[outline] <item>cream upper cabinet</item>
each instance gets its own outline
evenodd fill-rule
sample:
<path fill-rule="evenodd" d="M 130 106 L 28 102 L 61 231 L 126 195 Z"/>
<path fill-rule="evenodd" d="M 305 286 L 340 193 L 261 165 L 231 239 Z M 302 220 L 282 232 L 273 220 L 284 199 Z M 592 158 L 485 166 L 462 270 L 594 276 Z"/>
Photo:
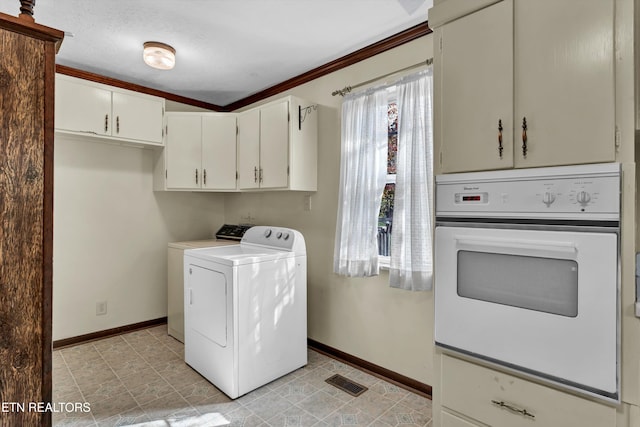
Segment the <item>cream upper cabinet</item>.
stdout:
<path fill-rule="evenodd" d="M 260 188 L 280 188 L 287 187 L 288 183 L 289 147 L 289 101 L 283 101 L 265 107 L 260 110 L 261 119 L 260 124 Z"/>
<path fill-rule="evenodd" d="M 200 115 L 196 113 L 174 113 L 168 112 L 167 116 L 165 152 L 166 166 L 165 173 L 167 189 L 191 189 L 200 188 L 202 177 L 201 166 L 202 128 Z"/>
<path fill-rule="evenodd" d="M 157 97 L 95 83 L 64 75 L 56 74 L 55 125 L 56 131 L 60 132 L 105 138 L 115 141 L 154 145 L 163 145 L 163 127 L 164 99 Z"/>
<path fill-rule="evenodd" d="M 276 101 L 240 114 L 238 118 L 238 188 L 242 190 L 265 189 L 275 189 L 309 191 L 317 191 L 317 106 L 313 106 L 301 99 L 290 96 L 284 99 Z"/>
<path fill-rule="evenodd" d="M 615 161 L 614 70 L 614 0 L 525 0 L 483 1 L 489 6 L 460 17 L 443 15 L 459 13 L 466 7 L 460 0 L 448 0 L 433 8 L 436 25 L 440 25 L 435 31 L 436 54 L 434 58 L 436 166 L 440 173 L 520 167 L 530 167 Z"/>
<path fill-rule="evenodd" d="M 235 190 L 237 173 L 236 164 L 237 155 L 236 150 L 236 144 L 237 122 L 235 114 L 221 113 L 204 113 L 202 117 L 202 189 Z"/>
<path fill-rule="evenodd" d="M 173 190 L 236 190 L 236 114 L 218 113 L 176 113 L 168 112 L 167 116 L 165 152 L 156 154 L 161 165 L 156 165 L 156 180 L 160 180 L 164 185 L 156 183 L 156 190 L 162 189 Z"/>
<path fill-rule="evenodd" d="M 449 23 L 438 30 L 443 46 L 439 56 L 433 59 L 439 64 L 440 83 L 435 92 L 435 99 L 440 105 L 440 123 L 436 123 L 442 168 L 446 172 L 509 168 L 513 167 L 512 135 L 513 69 L 512 5 L 511 1 L 505 1 Z M 499 148 L 499 129 L 502 125 L 502 153 Z"/>
<path fill-rule="evenodd" d="M 238 162 L 239 184 L 239 189 L 276 188 L 286 188 L 288 184 L 288 154 L 289 136 L 288 101 L 285 100 L 242 114 L 239 119 L 238 152 L 239 158 Z"/>
<path fill-rule="evenodd" d="M 260 140 L 260 109 L 255 109 L 238 115 L 238 135 L 237 139 L 238 165 L 238 185 L 239 189 L 250 189 L 259 188 Z"/>

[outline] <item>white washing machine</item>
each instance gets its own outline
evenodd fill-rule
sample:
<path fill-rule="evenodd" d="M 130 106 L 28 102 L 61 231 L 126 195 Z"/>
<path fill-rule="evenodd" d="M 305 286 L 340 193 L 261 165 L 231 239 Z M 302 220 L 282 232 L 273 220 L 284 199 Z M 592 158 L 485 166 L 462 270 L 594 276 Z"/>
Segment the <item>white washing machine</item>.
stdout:
<path fill-rule="evenodd" d="M 236 398 L 307 364 L 307 329 L 306 248 L 303 236 L 298 231 L 278 227 L 254 226 L 245 233 L 239 245 L 184 250 L 185 316 L 185 362 L 231 398 Z"/>

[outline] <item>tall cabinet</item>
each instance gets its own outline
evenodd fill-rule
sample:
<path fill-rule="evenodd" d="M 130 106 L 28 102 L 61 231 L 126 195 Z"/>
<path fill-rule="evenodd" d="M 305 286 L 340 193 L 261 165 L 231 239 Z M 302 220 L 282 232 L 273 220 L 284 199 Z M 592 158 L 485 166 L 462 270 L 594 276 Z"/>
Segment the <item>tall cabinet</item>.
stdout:
<path fill-rule="evenodd" d="M 435 95 L 435 155 L 437 171 L 442 173 L 615 161 L 614 32 L 614 0 L 513 0 L 493 1 L 481 0 L 470 5 L 460 0 L 437 1 L 429 16 L 429 23 L 434 29 L 435 53 L 434 57 Z M 470 8 L 480 9 L 466 14 Z"/>
<path fill-rule="evenodd" d="M 522 168 L 615 161 L 617 148 L 615 67 L 616 53 L 615 0 L 437 0 L 429 13 L 429 23 L 434 32 L 434 164 L 437 174 L 513 168 Z M 593 399 L 539 381 L 459 354 L 437 349 L 434 359 L 434 427 L 453 427 L 553 425 L 571 426 L 594 425 L 605 427 L 625 425 L 614 404 Z"/>
<path fill-rule="evenodd" d="M 51 402 L 52 398 L 52 328 L 52 311 L 53 194 L 54 94 L 55 56 L 63 37 L 62 32 L 36 24 L 28 17 L 17 18 L 0 13 L 0 42 L 2 59 L 0 63 L 0 104 L 2 108 L 0 116 L 0 301 L 0 396 L 3 403 Z M 3 411 L 0 422 L 4 426 L 51 426 L 51 411 Z"/>

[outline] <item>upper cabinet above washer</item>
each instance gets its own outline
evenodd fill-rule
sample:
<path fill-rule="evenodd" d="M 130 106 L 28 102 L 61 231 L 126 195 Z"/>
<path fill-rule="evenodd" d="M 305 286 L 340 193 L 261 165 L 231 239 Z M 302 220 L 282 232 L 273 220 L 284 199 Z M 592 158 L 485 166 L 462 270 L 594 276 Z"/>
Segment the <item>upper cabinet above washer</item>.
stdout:
<path fill-rule="evenodd" d="M 154 170 L 154 187 L 155 191 L 170 190 L 213 191 L 230 191 L 236 189 L 236 115 L 231 113 L 166 112 L 166 138 L 164 150 L 156 150 Z"/>
<path fill-rule="evenodd" d="M 64 75 L 56 74 L 55 112 L 55 128 L 57 132 L 109 139 L 114 142 L 121 142 L 160 146 L 163 144 L 163 127 L 164 99 L 162 98 L 113 87 Z"/>
<path fill-rule="evenodd" d="M 317 191 L 317 145 L 318 131 L 317 106 L 297 97 L 289 96 L 284 98 L 238 114 L 238 181 L 240 190 L 272 189 L 278 190 Z"/>
<path fill-rule="evenodd" d="M 434 111 L 435 165 L 438 173 L 604 162 L 615 161 L 614 0 L 515 0 L 470 2 L 459 0 L 445 0 L 437 3 L 430 13 L 430 24 L 437 27 L 434 31 Z"/>

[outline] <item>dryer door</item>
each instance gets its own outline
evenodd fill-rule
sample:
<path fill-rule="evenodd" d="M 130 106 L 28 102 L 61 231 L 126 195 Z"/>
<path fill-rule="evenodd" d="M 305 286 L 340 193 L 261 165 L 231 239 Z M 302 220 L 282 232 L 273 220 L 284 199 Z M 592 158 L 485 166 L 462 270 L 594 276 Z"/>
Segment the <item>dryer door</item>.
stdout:
<path fill-rule="evenodd" d="M 190 265 L 190 279 L 185 290 L 185 303 L 191 322 L 191 329 L 213 342 L 222 347 L 227 347 L 227 280 L 223 273 L 194 265 Z"/>

